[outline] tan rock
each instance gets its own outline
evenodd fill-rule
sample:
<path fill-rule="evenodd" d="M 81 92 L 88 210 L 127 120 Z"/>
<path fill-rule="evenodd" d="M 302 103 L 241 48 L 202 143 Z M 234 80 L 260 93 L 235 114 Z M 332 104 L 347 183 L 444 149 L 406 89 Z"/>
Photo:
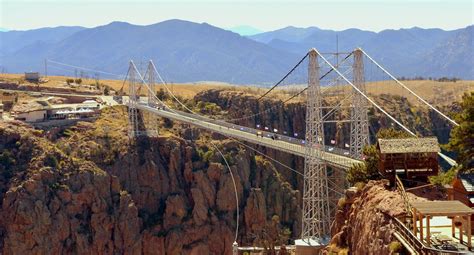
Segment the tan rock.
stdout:
<path fill-rule="evenodd" d="M 166 206 L 164 218 L 164 226 L 167 230 L 168 229 L 174 226 L 181 224 L 181 221 L 183 218 L 187 213 L 186 204 L 184 198 L 180 195 L 172 195 L 167 198 L 166 202 Z"/>
<path fill-rule="evenodd" d="M 208 214 L 209 207 L 205 199 L 203 194 L 200 189 L 194 188 L 191 189 L 192 198 L 194 202 L 193 215 L 193 219 L 196 225 L 200 225 L 204 224 L 207 220 L 208 218 L 207 214 Z"/>
<path fill-rule="evenodd" d="M 266 208 L 265 199 L 263 193 L 260 189 L 253 188 L 250 191 L 249 197 L 247 198 L 246 205 L 244 212 L 245 228 L 247 232 L 247 235 L 251 235 L 253 233 L 257 233 L 265 227 L 266 223 Z"/>

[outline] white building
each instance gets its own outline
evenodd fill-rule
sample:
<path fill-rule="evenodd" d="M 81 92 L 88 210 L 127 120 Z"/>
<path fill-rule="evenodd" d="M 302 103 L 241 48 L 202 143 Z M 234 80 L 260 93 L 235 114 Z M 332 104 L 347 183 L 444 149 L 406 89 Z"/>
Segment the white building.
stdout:
<path fill-rule="evenodd" d="M 27 122 L 39 122 L 44 121 L 47 117 L 47 110 L 45 109 L 37 109 L 35 110 L 34 110 L 22 112 L 17 113 L 15 117 L 16 120 L 21 120 Z"/>

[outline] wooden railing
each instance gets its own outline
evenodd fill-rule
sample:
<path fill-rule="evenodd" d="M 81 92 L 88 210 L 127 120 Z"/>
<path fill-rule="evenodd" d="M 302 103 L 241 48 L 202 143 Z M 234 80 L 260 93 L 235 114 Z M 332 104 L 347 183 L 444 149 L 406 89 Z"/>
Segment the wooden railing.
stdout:
<path fill-rule="evenodd" d="M 396 231 L 412 249 L 419 254 L 428 255 L 455 255 L 455 254 L 459 255 L 472 254 L 471 252 L 467 251 L 452 251 L 442 250 L 427 246 L 399 219 L 394 217 L 388 216 L 392 218 L 392 223 Z"/>
<path fill-rule="evenodd" d="M 413 250 L 419 254 L 425 254 L 429 255 L 434 254 L 441 255 L 464 254 L 473 254 L 469 252 L 454 251 L 450 251 L 442 250 L 431 247 L 428 246 L 419 239 L 400 219 L 394 217 L 388 216 L 391 218 L 396 231 L 405 241 Z M 401 180 L 396 174 L 395 176 L 395 181 L 397 189 L 400 193 L 404 201 L 407 213 L 405 219 L 412 220 L 412 209 L 407 193 Z M 413 221 L 412 224 L 416 224 Z"/>
<path fill-rule="evenodd" d="M 395 181 L 397 188 L 397 189 L 400 193 L 404 201 L 405 206 L 407 214 L 407 216 L 411 216 L 412 212 L 412 210 L 407 193 L 406 192 L 403 184 L 399 177 L 395 173 Z"/>

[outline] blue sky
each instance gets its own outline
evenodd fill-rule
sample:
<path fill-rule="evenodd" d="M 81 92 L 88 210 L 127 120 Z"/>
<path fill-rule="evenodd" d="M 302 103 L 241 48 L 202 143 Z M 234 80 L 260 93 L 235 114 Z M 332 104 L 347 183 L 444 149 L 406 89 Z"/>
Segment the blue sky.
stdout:
<path fill-rule="evenodd" d="M 464 27 L 474 23 L 474 0 L 380 0 L 360 1 L 352 0 L 314 1 L 304 0 L 242 0 L 238 1 L 220 0 L 195 1 L 187 0 L 152 0 L 123 1 L 101 0 L 97 1 L 87 0 L 0 0 L 0 28 L 23 30 L 42 27 L 51 27 L 63 25 L 76 25 L 88 27 L 92 27 L 109 23 L 113 21 L 124 21 L 134 24 L 145 25 L 175 18 L 198 22 L 206 22 L 216 26 L 227 28 L 243 25 L 249 25 L 267 31 L 291 25 L 299 27 L 316 26 L 322 28 L 340 30 L 351 28 L 357 28 L 374 31 L 389 29 L 407 28 L 415 26 L 426 28 L 438 27 L 449 30 Z"/>

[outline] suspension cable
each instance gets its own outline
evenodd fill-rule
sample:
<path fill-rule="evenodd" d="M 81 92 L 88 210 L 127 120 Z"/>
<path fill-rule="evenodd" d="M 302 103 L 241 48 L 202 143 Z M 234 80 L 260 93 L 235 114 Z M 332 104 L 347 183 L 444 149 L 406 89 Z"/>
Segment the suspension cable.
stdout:
<path fill-rule="evenodd" d="M 275 88 L 283 82 L 298 66 L 306 59 L 309 54 L 307 52 L 304 57 L 287 73 L 284 77 L 273 86 L 265 93 L 256 100 L 258 101 L 269 93 Z"/>
<path fill-rule="evenodd" d="M 306 59 L 309 53 L 307 53 L 297 64 L 297 65 L 290 70 L 282 79 L 273 86 L 270 89 L 257 99 L 257 101 L 264 97 L 269 93 L 275 88 L 281 84 L 293 71 Z M 342 64 L 354 53 L 352 52 L 351 52 L 342 60 L 340 64 Z M 329 74 L 334 70 L 332 69 L 328 70 L 323 76 L 321 76 L 320 80 L 327 76 Z M 306 90 L 306 89 L 307 88 L 303 89 Z M 300 93 L 302 93 L 301 91 Z"/>
<path fill-rule="evenodd" d="M 211 143 L 213 146 L 218 152 L 224 160 L 225 163 L 230 173 L 234 188 L 235 193 L 236 207 L 236 229 L 235 233 L 234 242 L 237 242 L 238 237 L 239 223 L 239 202 L 237 189 L 235 179 L 231 169 L 229 165 L 227 160 L 219 148 L 211 141 Z"/>
<path fill-rule="evenodd" d="M 125 78 L 121 87 L 119 91 L 119 92 L 123 92 L 124 87 L 125 85 L 126 79 L 128 76 L 130 71 L 130 67 L 128 70 L 127 68 L 127 74 L 126 72 Z"/>
<path fill-rule="evenodd" d="M 335 69 L 336 72 L 350 85 L 360 94 L 380 111 L 383 113 L 412 136 L 417 137 L 417 135 L 397 120 L 387 112 L 374 101 L 366 95 L 357 87 L 344 76 L 339 70 Z M 326 60 L 324 56 L 323 56 L 315 49 L 313 49 L 321 58 L 327 64 L 331 67 L 334 68 L 332 64 Z M 449 157 L 440 152 L 437 153 L 450 164 L 453 166 L 452 164 L 454 160 L 450 159 L 451 160 L 445 159 Z"/>
<path fill-rule="evenodd" d="M 432 105 L 418 95 L 404 84 L 397 79 L 390 73 L 386 70 L 371 57 L 363 50 L 359 48 L 364 55 L 379 68 L 398 84 L 408 91 L 418 99 L 433 110 L 439 114 L 450 122 L 455 126 L 459 126 L 459 124 L 455 121 L 437 109 Z"/>
<path fill-rule="evenodd" d="M 277 105 L 275 105 L 263 111 L 260 111 L 254 114 L 248 115 L 244 117 L 235 118 L 231 119 L 226 119 L 226 121 L 233 122 L 246 119 L 252 118 L 258 116 L 262 114 L 270 111 L 279 106 Z M 283 105 L 285 104 L 294 98 L 298 96 L 308 89 L 308 87 L 305 88 L 296 94 L 287 99 L 282 103 Z M 331 82 L 333 83 L 327 86 L 329 87 L 333 85 L 340 79 L 342 78 L 338 77 L 333 81 Z M 323 96 L 324 94 L 326 92 L 323 92 Z M 323 78 L 322 76 L 321 79 Z"/>
<path fill-rule="evenodd" d="M 302 62 L 308 55 L 310 53 L 307 53 L 304 57 L 304 58 L 300 60 L 296 66 L 276 84 L 271 88 L 263 95 L 258 98 L 257 101 L 258 101 L 265 96 L 288 77 Z M 277 107 L 278 106 L 274 106 L 267 109 L 265 110 L 260 112 L 260 111 L 255 114 L 244 117 L 231 119 L 226 121 L 234 121 L 248 119 L 262 114 L 268 112 Z M 309 88 L 307 87 L 306 87 L 294 95 L 283 101 L 283 104 L 285 104 L 294 98 L 300 95 Z M 320 77 L 320 81 L 321 80 L 331 73 L 334 70 L 331 68 L 332 69 L 328 70 L 325 74 Z M 342 60 L 340 64 L 342 64 L 354 53 L 352 52 L 351 52 Z M 338 77 L 337 76 L 336 81 L 340 78 Z"/>

